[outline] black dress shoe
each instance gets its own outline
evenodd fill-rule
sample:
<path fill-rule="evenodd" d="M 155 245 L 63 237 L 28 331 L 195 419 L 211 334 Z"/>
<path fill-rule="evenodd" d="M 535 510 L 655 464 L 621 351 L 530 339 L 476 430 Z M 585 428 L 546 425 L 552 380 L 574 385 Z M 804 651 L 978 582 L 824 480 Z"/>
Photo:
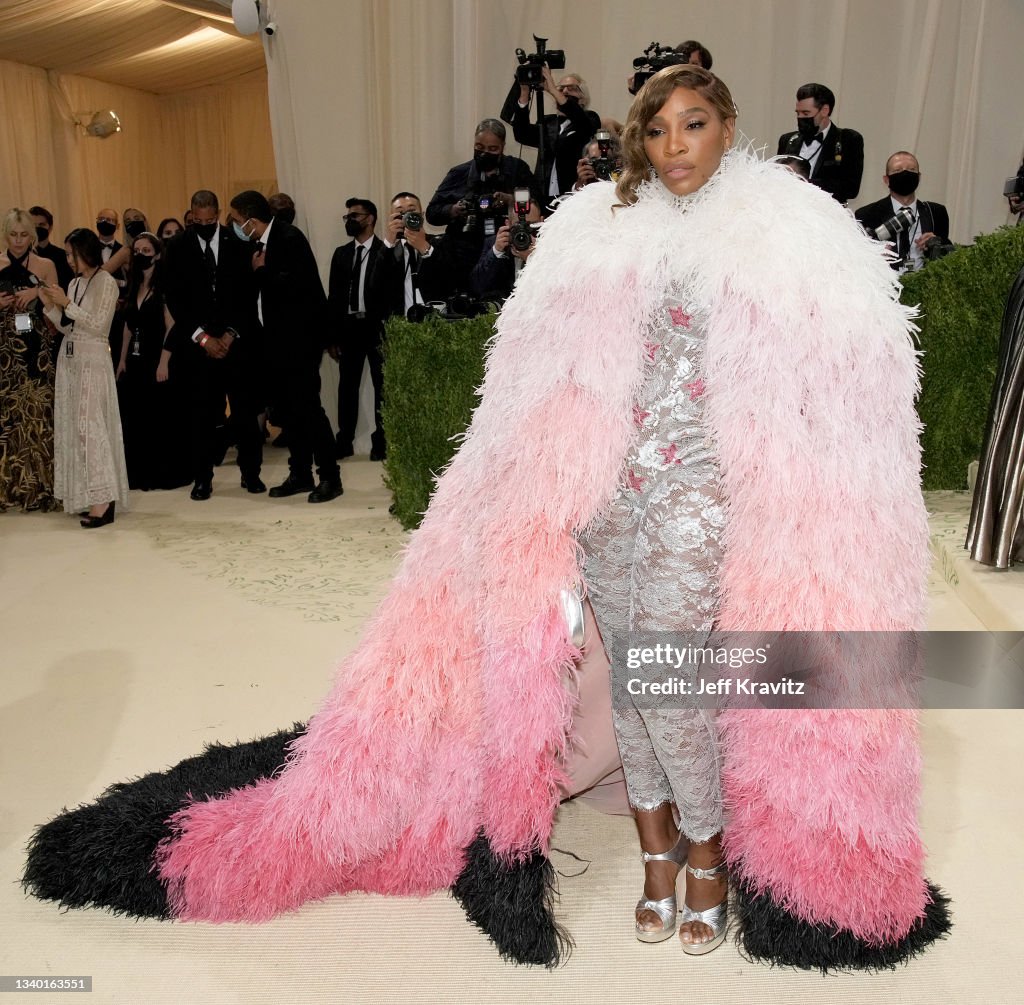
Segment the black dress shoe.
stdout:
<path fill-rule="evenodd" d="M 372 448 L 369 457 L 370 461 L 382 461 L 386 460 L 387 453 L 385 448 Z"/>
<path fill-rule="evenodd" d="M 274 487 L 269 490 L 269 496 L 275 498 L 286 497 L 297 494 L 310 492 L 314 487 L 312 479 L 299 481 L 289 476 L 279 485 Z"/>
<path fill-rule="evenodd" d="M 241 488 L 246 490 L 250 493 L 256 494 L 266 492 L 267 487 L 257 474 L 256 476 L 246 477 L 241 477 Z"/>
<path fill-rule="evenodd" d="M 201 501 L 208 500 L 212 494 L 212 483 L 208 481 L 196 481 L 190 494 L 190 498 L 195 501 Z"/>
<path fill-rule="evenodd" d="M 309 493 L 308 502 L 313 503 L 318 503 L 330 501 L 342 495 L 343 493 L 343 488 L 340 480 L 334 481 L 323 480 Z"/>

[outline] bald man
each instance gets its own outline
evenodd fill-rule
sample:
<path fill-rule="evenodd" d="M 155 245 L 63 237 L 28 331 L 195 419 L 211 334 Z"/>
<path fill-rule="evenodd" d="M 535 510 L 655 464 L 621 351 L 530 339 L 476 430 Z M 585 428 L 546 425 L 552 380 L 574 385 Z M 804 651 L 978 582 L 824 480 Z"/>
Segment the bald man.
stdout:
<path fill-rule="evenodd" d="M 895 246 L 899 259 L 891 264 L 900 272 L 919 270 L 926 263 L 925 248 L 937 236 L 944 244 L 949 244 L 949 219 L 947 210 L 942 204 L 917 200 L 916 193 L 921 177 L 919 162 L 913 153 L 906 151 L 896 151 L 887 160 L 882 180 L 889 192 L 887 197 L 858 209 L 855 218 L 872 232 L 904 208 L 908 208 L 914 219 L 909 229 L 897 235 Z"/>

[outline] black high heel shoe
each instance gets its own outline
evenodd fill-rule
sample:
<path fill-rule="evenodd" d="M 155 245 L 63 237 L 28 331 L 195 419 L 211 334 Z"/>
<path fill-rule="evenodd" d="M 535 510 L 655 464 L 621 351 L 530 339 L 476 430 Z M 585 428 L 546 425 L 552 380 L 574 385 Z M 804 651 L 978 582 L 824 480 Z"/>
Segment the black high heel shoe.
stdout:
<path fill-rule="evenodd" d="M 80 525 L 85 528 L 97 528 L 114 522 L 116 502 L 111 501 L 102 516 L 94 516 L 90 515 L 80 521 Z"/>

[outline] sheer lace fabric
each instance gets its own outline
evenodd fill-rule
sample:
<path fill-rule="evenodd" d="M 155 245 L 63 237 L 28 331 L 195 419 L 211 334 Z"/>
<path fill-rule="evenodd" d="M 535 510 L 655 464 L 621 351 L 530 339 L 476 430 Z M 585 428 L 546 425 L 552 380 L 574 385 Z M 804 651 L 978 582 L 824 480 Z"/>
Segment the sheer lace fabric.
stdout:
<path fill-rule="evenodd" d="M 701 353 L 704 341 L 704 311 L 684 295 L 668 295 L 649 334 L 647 378 L 635 405 L 636 437 L 624 463 L 623 480 L 609 513 L 580 540 L 586 554 L 585 575 L 591 604 L 611 660 L 613 639 L 634 631 L 662 631 L 683 634 L 685 644 L 700 645 L 712 628 L 716 616 L 724 508 L 718 496 L 718 471 L 713 446 L 702 423 Z M 714 712 L 697 708 L 624 706 L 625 694 L 614 694 L 613 719 L 630 801 L 637 810 L 652 810 L 670 801 L 677 806 L 682 830 L 693 841 L 704 841 L 722 829 L 719 749 Z"/>
<path fill-rule="evenodd" d="M 71 282 L 68 294 L 72 301 L 64 313 L 74 324 L 61 324 L 61 311 L 50 309 L 47 315 L 66 333 L 57 362 L 54 402 L 54 496 L 61 500 L 65 511 L 75 512 L 114 500 L 124 509 L 128 501 L 128 486 L 116 387 L 109 346 L 109 332 L 118 297 L 118 285 L 108 273 L 98 272 L 90 280 L 80 277 Z"/>

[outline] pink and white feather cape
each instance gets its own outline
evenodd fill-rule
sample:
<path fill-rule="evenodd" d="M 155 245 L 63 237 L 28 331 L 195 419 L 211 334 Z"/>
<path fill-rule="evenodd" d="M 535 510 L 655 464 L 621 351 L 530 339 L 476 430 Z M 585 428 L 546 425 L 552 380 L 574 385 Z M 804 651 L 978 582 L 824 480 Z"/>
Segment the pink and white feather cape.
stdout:
<path fill-rule="evenodd" d="M 257 920 L 335 891 L 423 892 L 451 885 L 464 865 L 466 848 L 481 828 L 500 859 L 513 862 L 548 847 L 574 708 L 568 680 L 577 653 L 566 636 L 559 591 L 582 583 L 576 537 L 612 500 L 632 433 L 632 400 L 643 378 L 645 329 L 670 286 L 678 283 L 711 308 L 705 356 L 706 416 L 717 447 L 727 507 L 720 628 L 748 630 L 921 629 L 929 555 L 914 401 L 919 377 L 909 318 L 887 263 L 841 206 L 788 172 L 737 149 L 696 196 L 679 201 L 655 181 L 644 185 L 636 205 L 614 209 L 614 187 L 596 183 L 575 196 L 545 224 L 536 250 L 497 323 L 478 409 L 458 453 L 441 477 L 422 525 L 412 536 L 392 587 L 279 776 L 180 811 L 176 837 L 160 848 L 159 865 L 176 915 L 192 919 Z M 923 920 L 929 902 L 916 819 L 919 765 L 915 715 L 908 711 L 724 712 L 729 855 L 736 883 L 799 921 L 873 946 L 897 943 Z"/>

